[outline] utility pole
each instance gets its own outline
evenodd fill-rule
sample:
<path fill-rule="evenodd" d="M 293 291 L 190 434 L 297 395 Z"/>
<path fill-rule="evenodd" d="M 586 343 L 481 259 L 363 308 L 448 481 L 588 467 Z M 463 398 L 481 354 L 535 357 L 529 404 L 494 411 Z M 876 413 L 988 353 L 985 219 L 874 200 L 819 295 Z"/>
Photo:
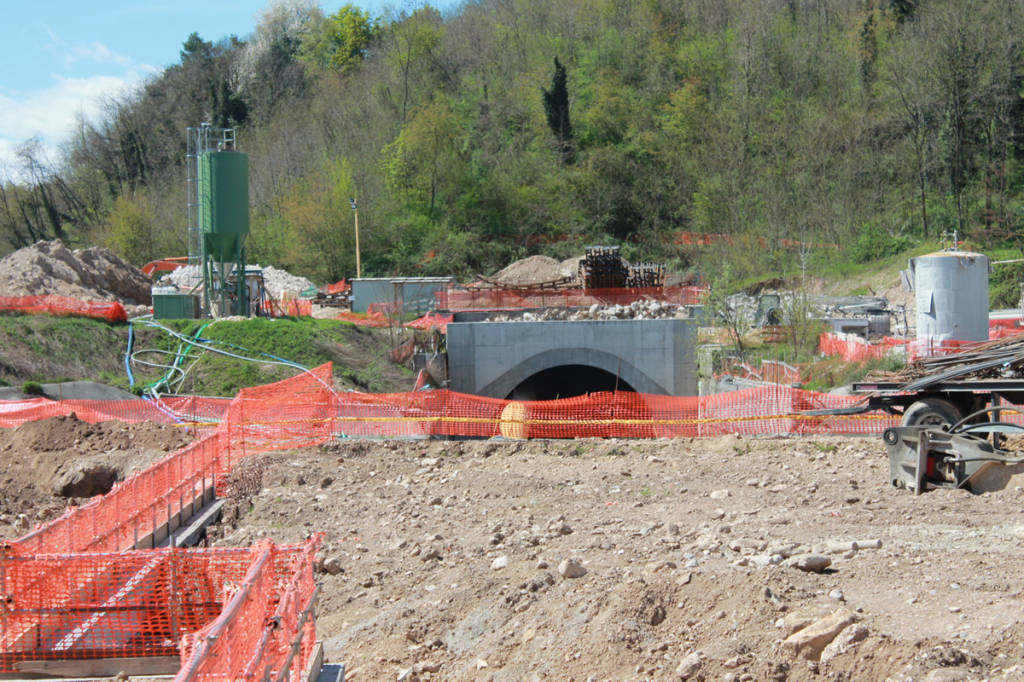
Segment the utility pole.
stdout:
<path fill-rule="evenodd" d="M 355 244 L 356 252 L 357 278 L 361 278 L 361 260 L 359 236 L 358 207 L 356 200 L 353 198 L 349 198 L 350 205 L 354 213 Z"/>

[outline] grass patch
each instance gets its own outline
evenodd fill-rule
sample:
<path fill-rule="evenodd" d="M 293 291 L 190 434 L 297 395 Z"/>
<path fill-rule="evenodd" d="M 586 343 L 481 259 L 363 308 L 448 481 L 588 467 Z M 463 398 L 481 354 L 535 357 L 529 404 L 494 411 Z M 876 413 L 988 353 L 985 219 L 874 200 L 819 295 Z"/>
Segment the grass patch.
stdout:
<path fill-rule="evenodd" d="M 385 358 L 391 342 L 386 331 L 372 332 L 342 321 L 305 318 L 253 319 L 218 322 L 207 326 L 201 336 L 219 350 L 251 359 L 247 361 L 200 349 L 193 349 L 185 366 L 189 367 L 186 379 L 178 391 L 203 395 L 234 395 L 242 387 L 265 384 L 293 376 L 299 371 L 282 363 L 287 360 L 311 368 L 327 362 L 334 362 L 334 375 L 344 384 L 368 392 L 407 390 L 412 376 L 411 370 L 395 366 Z M 161 321 L 165 326 L 192 338 L 205 322 L 201 320 Z M 180 341 L 164 333 L 154 341 L 158 349 L 177 352 Z"/>

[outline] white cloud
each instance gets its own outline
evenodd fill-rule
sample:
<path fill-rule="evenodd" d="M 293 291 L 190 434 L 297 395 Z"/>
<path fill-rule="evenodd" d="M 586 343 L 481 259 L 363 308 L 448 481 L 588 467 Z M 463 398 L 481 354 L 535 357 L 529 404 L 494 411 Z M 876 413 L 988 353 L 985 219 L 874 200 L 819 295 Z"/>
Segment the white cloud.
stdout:
<path fill-rule="evenodd" d="M 115 52 L 101 42 L 77 43 L 66 41 L 49 26 L 43 24 L 42 29 L 47 34 L 48 40 L 45 48 L 59 56 L 65 68 L 69 68 L 81 61 L 86 61 L 101 65 L 114 65 L 124 67 L 130 66 L 133 62 L 129 57 Z"/>
<path fill-rule="evenodd" d="M 0 93 L 0 165 L 16 165 L 16 149 L 30 138 L 38 137 L 49 157 L 55 159 L 57 145 L 67 137 L 73 129 L 77 115 L 93 121 L 102 109 L 104 100 L 117 97 L 142 81 L 142 75 L 134 70 L 119 76 L 100 75 L 81 78 L 67 78 L 54 75 L 52 85 L 46 88 L 22 93 Z"/>

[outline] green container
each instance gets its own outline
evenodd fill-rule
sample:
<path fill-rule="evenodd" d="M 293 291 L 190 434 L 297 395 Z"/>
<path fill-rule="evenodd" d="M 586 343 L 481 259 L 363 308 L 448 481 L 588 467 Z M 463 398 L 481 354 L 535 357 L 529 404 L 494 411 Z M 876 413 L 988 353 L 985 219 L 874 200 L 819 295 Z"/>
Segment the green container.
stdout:
<path fill-rule="evenodd" d="M 203 240 L 205 253 L 213 260 L 219 262 L 235 262 L 249 231 L 248 162 L 247 154 L 231 151 L 205 153 L 199 156 L 198 171 L 199 193 L 199 225 Z"/>
<path fill-rule="evenodd" d="M 197 295 L 177 293 L 173 294 L 153 294 L 152 299 L 154 319 L 194 319 L 198 317 L 199 305 Z"/>

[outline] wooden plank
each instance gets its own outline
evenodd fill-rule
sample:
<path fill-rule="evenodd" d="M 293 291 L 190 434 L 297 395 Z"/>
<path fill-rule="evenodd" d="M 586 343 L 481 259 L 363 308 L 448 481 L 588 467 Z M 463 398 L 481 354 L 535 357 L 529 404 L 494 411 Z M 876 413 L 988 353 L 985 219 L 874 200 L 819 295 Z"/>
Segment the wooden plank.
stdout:
<path fill-rule="evenodd" d="M 322 641 L 317 641 L 308 661 L 304 676 L 305 682 L 317 682 L 323 663 L 324 654 Z"/>
<path fill-rule="evenodd" d="M 20 673 L 30 673 L 69 677 L 108 677 L 115 676 L 122 671 L 129 675 L 172 675 L 177 673 L 181 665 L 180 656 L 160 656 L 158 657 L 143 657 L 67 660 L 28 660 L 15 663 L 14 668 Z"/>

